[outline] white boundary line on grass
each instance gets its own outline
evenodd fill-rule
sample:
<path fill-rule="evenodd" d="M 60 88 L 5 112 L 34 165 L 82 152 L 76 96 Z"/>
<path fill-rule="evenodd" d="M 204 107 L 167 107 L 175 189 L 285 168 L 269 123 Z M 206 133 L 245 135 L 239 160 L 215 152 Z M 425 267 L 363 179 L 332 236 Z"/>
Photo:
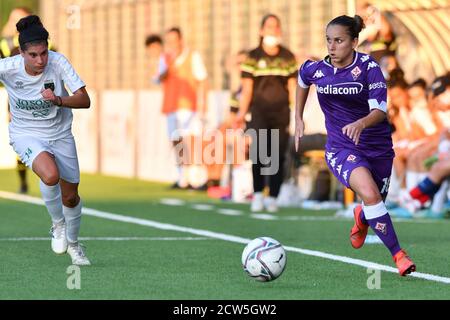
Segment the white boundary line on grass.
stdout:
<path fill-rule="evenodd" d="M 79 240 L 84 241 L 183 241 L 204 240 L 211 240 L 210 238 L 202 237 L 79 237 Z M 0 238 L 0 241 L 9 241 L 13 242 L 18 241 L 49 241 L 51 237 L 18 237 L 14 238 Z"/>
<path fill-rule="evenodd" d="M 242 210 L 227 208 L 220 208 L 213 204 L 196 203 L 192 204 L 181 199 L 173 198 L 162 198 L 158 203 L 169 206 L 176 206 L 189 205 L 192 209 L 204 212 L 213 212 L 230 216 L 240 217 L 244 216 Z M 263 212 L 259 214 L 251 214 L 247 216 L 253 219 L 276 221 L 342 221 L 353 220 L 353 213 L 351 217 L 333 216 L 321 216 L 317 215 L 309 216 L 295 216 L 273 215 Z M 449 223 L 445 220 L 433 219 L 417 219 L 392 217 L 393 222 L 420 223 L 435 223 L 440 222 Z"/>
<path fill-rule="evenodd" d="M 205 230 L 190 228 L 166 223 L 162 223 L 150 220 L 138 218 L 112 213 L 102 211 L 89 208 L 83 208 L 83 214 L 100 218 L 151 227 L 158 229 L 188 233 L 197 235 L 236 243 L 247 244 L 251 239 Z M 288 246 L 284 246 L 285 250 L 298 253 L 346 263 L 368 268 L 378 269 L 387 272 L 398 273 L 397 269 L 392 267 L 368 261 L 341 256 L 318 251 Z M 41 199 L 29 196 L 12 193 L 8 192 L 0 191 L 0 198 L 11 200 L 18 201 L 40 205 L 45 205 Z M 450 278 L 418 272 L 414 272 L 408 276 L 423 279 L 443 283 L 450 284 Z"/>

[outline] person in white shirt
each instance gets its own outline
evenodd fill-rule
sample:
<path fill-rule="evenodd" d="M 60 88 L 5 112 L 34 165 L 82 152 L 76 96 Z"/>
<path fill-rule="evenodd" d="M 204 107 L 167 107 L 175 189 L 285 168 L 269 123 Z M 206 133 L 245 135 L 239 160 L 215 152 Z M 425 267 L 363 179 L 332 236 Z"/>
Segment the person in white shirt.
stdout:
<path fill-rule="evenodd" d="M 20 55 L 0 60 L 0 80 L 8 91 L 11 116 L 9 127 L 10 144 L 23 162 L 35 172 L 40 179 L 40 188 L 42 196 L 52 220 L 51 232 L 52 236 L 51 246 L 53 251 L 58 254 L 69 253 L 74 265 L 91 265 L 78 241 L 80 227 L 82 203 L 78 193 L 78 186 L 80 178 L 79 167 L 75 143 L 71 130 L 72 122 L 72 108 L 90 108 L 90 99 L 85 89 L 85 85 L 66 58 L 61 54 L 48 50 L 48 33 L 37 15 L 30 15 L 20 20 L 16 26 L 19 33 Z M 66 87 L 74 94 L 69 97 Z"/>

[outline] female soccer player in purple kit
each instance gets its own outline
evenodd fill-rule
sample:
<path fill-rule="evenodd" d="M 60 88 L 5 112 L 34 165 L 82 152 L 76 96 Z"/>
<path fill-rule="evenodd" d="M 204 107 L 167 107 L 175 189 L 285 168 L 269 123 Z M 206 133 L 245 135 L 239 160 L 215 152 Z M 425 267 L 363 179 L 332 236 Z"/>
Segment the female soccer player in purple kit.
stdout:
<path fill-rule="evenodd" d="M 386 83 L 379 66 L 373 58 L 368 55 L 355 51 L 358 41 L 358 35 L 365 26 L 360 16 L 351 17 L 343 15 L 336 18 L 329 22 L 326 29 L 327 48 L 329 55 L 320 61 L 306 61 L 299 70 L 296 101 L 296 121 L 295 140 L 297 150 L 299 142 L 304 130 L 303 112 L 310 85 L 315 84 L 320 105 L 324 114 L 328 137 L 326 148 L 326 160 L 330 169 L 340 182 L 357 193 L 362 200 L 362 205 L 358 205 L 354 211 L 355 224 L 351 230 L 350 239 L 352 246 L 357 249 L 363 246 L 369 225 L 390 251 L 401 275 L 404 276 L 416 270 L 416 266 L 400 246 L 391 219 L 384 203 L 388 190 L 394 155 L 392 147 L 391 130 L 386 117 L 386 108 L 387 92 Z"/>

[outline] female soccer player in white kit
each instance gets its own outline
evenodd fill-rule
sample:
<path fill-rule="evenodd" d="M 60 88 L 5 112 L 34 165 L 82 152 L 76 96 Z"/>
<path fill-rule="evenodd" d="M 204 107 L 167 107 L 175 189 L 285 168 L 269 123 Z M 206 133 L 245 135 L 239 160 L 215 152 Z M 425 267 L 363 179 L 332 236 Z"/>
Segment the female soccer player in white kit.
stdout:
<path fill-rule="evenodd" d="M 69 253 L 74 265 L 91 265 L 78 241 L 81 218 L 82 203 L 78 193 L 78 187 L 80 176 L 75 142 L 71 131 L 72 119 L 72 108 L 90 108 L 90 99 L 85 89 L 85 85 L 66 58 L 61 54 L 48 50 L 48 32 L 43 26 L 38 16 L 31 15 L 20 20 L 16 25 L 19 35 L 20 55 L 0 60 L 0 80 L 5 86 L 8 93 L 11 112 L 11 121 L 9 127 L 10 143 L 23 162 L 35 172 L 40 179 L 40 188 L 42 196 L 52 220 L 51 232 L 52 236 L 51 246 L 53 251 L 58 254 Z M 65 86 L 74 94 L 70 97 Z"/>

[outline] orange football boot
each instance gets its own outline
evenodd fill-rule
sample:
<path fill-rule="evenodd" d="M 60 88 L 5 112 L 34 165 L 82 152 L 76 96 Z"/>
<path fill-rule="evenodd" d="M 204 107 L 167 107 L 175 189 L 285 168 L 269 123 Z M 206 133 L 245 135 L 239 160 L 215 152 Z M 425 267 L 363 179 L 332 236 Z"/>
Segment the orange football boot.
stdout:
<path fill-rule="evenodd" d="M 362 209 L 362 205 L 358 205 L 353 209 L 355 223 L 351 230 L 350 237 L 351 244 L 353 248 L 358 249 L 362 247 L 365 241 L 367 235 L 368 229 L 369 226 L 364 224 L 361 220 L 360 216 Z"/>
<path fill-rule="evenodd" d="M 394 255 L 393 259 L 396 264 L 397 267 L 401 276 L 405 276 L 410 273 L 416 271 L 416 267 L 412 260 L 411 259 L 403 249 L 402 249 Z"/>

